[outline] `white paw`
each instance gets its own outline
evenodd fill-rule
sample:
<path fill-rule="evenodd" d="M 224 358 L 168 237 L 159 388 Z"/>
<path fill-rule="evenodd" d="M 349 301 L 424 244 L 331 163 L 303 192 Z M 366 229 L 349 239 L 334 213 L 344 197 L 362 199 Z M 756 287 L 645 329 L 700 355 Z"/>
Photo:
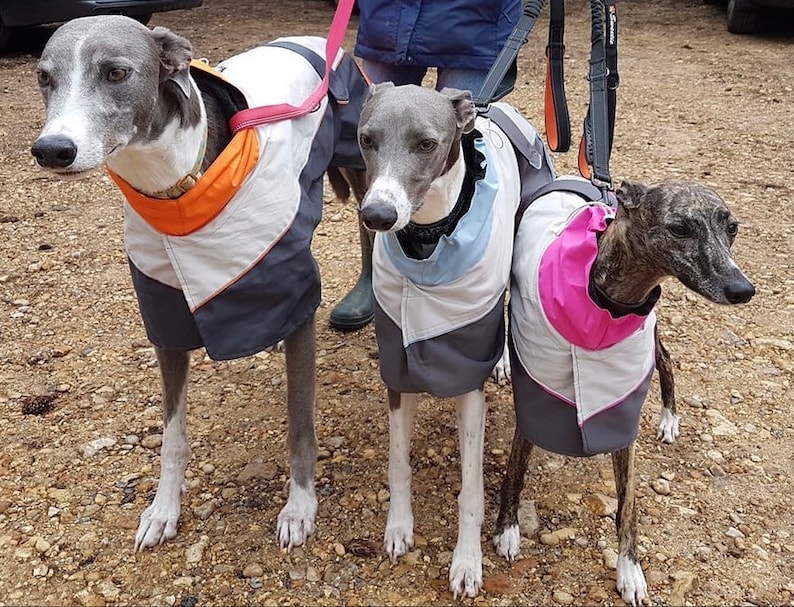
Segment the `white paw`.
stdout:
<path fill-rule="evenodd" d="M 493 537 L 493 541 L 497 554 L 505 558 L 509 561 L 515 560 L 520 555 L 520 531 L 518 523 L 504 529 L 501 534 L 498 534 Z"/>
<path fill-rule="evenodd" d="M 154 502 L 142 512 L 140 522 L 135 538 L 135 551 L 153 547 L 177 536 L 177 526 L 180 513 L 180 502 L 162 503 L 155 498 Z M 167 502 L 167 500 L 160 501 Z"/>
<path fill-rule="evenodd" d="M 502 356 L 493 369 L 490 376 L 501 386 L 505 385 L 511 381 L 511 369 L 508 346 L 506 344 Z"/>
<path fill-rule="evenodd" d="M 401 556 L 407 553 L 414 546 L 414 540 L 412 528 L 412 524 L 393 524 L 387 525 L 384 535 L 384 550 L 393 563 Z"/>
<path fill-rule="evenodd" d="M 277 352 L 285 352 L 285 343 L 283 339 L 274 345 L 268 347 L 263 350 L 268 353 Z"/>
<path fill-rule="evenodd" d="M 671 412 L 669 409 L 663 408 L 657 432 L 657 439 L 665 443 L 673 443 L 679 435 L 679 416 Z"/>
<path fill-rule="evenodd" d="M 624 601 L 635 606 L 642 604 L 642 601 L 648 597 L 647 588 L 647 584 L 640 564 L 635 559 L 623 554 L 618 557 L 617 570 L 617 589 Z"/>
<path fill-rule="evenodd" d="M 293 547 L 302 545 L 315 532 L 315 520 L 318 504 L 312 487 L 307 489 L 290 482 L 290 494 L 287 503 L 278 515 L 277 524 L 277 533 L 280 547 L 288 552 Z"/>
<path fill-rule="evenodd" d="M 480 546 L 478 545 L 466 548 L 456 547 L 453 556 L 449 574 L 449 587 L 456 601 L 459 597 L 466 597 L 473 598 L 477 596 L 482 586 L 482 555 Z"/>

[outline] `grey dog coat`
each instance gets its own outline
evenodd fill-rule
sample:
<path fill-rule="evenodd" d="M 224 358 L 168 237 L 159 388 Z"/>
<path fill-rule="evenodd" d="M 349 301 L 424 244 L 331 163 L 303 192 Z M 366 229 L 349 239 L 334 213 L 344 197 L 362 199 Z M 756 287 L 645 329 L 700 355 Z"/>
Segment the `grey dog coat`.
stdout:
<path fill-rule="evenodd" d="M 364 167 L 357 144 L 356 127 L 368 86 L 351 57 L 340 51 L 330 73 L 329 93 L 316 110 L 298 118 L 254 127 L 254 132 L 241 132 L 195 185 L 212 194 L 211 176 L 249 166 L 251 172 L 230 178 L 237 190 L 221 211 L 202 226 L 185 234 L 164 233 L 130 204 L 131 193 L 125 206 L 125 243 L 134 284 L 147 334 L 153 344 L 167 349 L 188 350 L 204 346 L 212 359 L 231 359 L 258 352 L 282 340 L 307 321 L 320 303 L 320 277 L 310 249 L 313 233 L 322 215 L 323 175 L 328 166 Z M 223 87 L 249 107 L 279 103 L 300 104 L 317 86 L 324 68 L 325 39 L 313 37 L 295 37 L 276 41 L 233 57 L 219 64 L 216 86 Z M 165 206 L 165 201 L 154 201 L 153 205 Z M 236 138 L 247 137 L 243 145 Z"/>

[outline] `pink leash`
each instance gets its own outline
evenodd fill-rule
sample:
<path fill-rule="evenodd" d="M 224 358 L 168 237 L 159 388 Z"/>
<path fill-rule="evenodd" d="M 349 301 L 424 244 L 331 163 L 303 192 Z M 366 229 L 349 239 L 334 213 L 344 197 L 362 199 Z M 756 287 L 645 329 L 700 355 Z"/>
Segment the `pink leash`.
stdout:
<path fill-rule="evenodd" d="M 339 0 L 333 19 L 326 42 L 326 56 L 324 77 L 315 91 L 299 106 L 294 106 L 286 103 L 249 108 L 238 112 L 230 118 L 229 125 L 233 135 L 241 130 L 262 124 L 295 118 L 315 110 L 319 105 L 323 97 L 327 94 L 329 75 L 347 29 L 355 0 Z"/>

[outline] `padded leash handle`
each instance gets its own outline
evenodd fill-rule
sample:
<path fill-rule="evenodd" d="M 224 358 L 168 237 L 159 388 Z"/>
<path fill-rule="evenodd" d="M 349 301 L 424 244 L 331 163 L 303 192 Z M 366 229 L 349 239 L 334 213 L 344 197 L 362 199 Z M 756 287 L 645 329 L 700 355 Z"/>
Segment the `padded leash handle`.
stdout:
<path fill-rule="evenodd" d="M 545 0 L 528 0 L 523 8 L 521 17 L 506 41 L 496 60 L 490 69 L 479 91 L 472 101 L 476 107 L 484 107 L 504 96 L 512 90 L 512 86 L 507 87 L 503 86 L 501 90 L 497 90 L 510 69 L 516 70 L 516 58 L 520 49 L 526 42 L 544 5 Z"/>
<path fill-rule="evenodd" d="M 355 0 L 339 0 L 326 41 L 326 47 L 325 68 L 323 78 L 318 86 L 301 105 L 296 106 L 286 103 L 255 107 L 242 110 L 233 115 L 229 122 L 232 135 L 244 129 L 267 123 L 271 123 L 294 118 L 301 116 L 317 109 L 328 90 L 329 76 L 347 29 Z"/>
<path fill-rule="evenodd" d="M 551 150 L 555 152 L 568 152 L 571 142 L 571 132 L 570 121 L 564 85 L 564 54 L 565 50 L 564 39 L 564 0 L 552 0 L 550 18 L 548 43 L 546 49 L 547 65 L 545 89 L 545 126 L 548 143 Z"/>

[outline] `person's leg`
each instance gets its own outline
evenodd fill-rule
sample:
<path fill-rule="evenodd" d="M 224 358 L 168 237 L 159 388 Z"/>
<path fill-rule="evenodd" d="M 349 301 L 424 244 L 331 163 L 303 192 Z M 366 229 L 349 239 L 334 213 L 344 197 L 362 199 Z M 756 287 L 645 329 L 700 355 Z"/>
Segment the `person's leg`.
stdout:
<path fill-rule="evenodd" d="M 427 70 L 427 67 L 408 65 L 394 65 L 376 61 L 366 60 L 362 60 L 361 65 L 363 71 L 372 83 L 380 83 L 390 81 L 397 85 L 415 84 L 420 85 Z"/>
<path fill-rule="evenodd" d="M 476 96 L 487 76 L 489 70 L 476 70 L 445 68 L 439 68 L 437 76 L 436 91 L 446 87 L 462 90 L 471 90 L 472 96 Z"/>
<path fill-rule="evenodd" d="M 332 328 L 343 330 L 357 330 L 367 325 L 374 318 L 374 303 L 372 289 L 372 268 L 371 259 L 374 234 L 365 229 L 359 218 L 359 237 L 361 253 L 361 266 L 360 275 L 355 285 L 331 311 L 329 323 Z M 420 84 L 427 68 L 415 66 L 397 66 L 379 62 L 363 60 L 362 69 L 372 83 L 391 81 L 396 85 Z"/>

